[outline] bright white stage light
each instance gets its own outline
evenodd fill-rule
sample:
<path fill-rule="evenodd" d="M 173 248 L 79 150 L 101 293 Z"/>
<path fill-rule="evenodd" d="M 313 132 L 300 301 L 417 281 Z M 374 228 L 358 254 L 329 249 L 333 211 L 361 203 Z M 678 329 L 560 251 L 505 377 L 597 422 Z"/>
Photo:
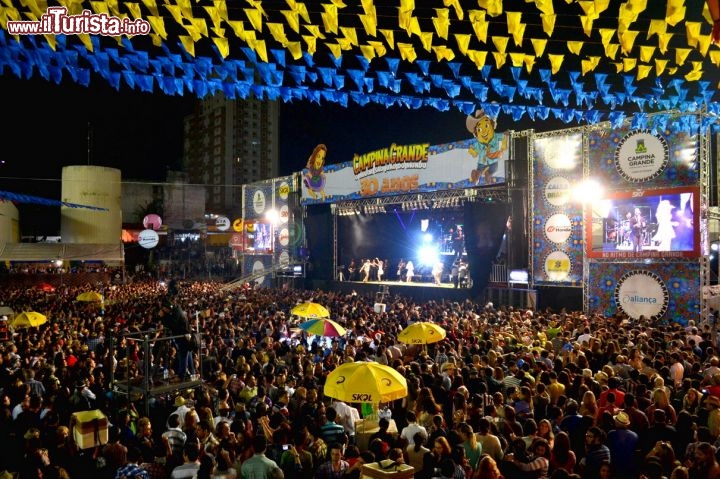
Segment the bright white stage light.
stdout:
<path fill-rule="evenodd" d="M 717 252 L 719 248 L 718 243 L 716 242 L 712 242 L 710 246 L 711 250 Z"/>
<path fill-rule="evenodd" d="M 418 250 L 418 259 L 421 265 L 432 265 L 436 264 L 439 260 L 439 253 L 437 248 L 433 246 L 424 246 Z"/>
<path fill-rule="evenodd" d="M 600 183 L 592 179 L 588 179 L 577 184 L 573 187 L 572 194 L 572 198 L 576 201 L 581 203 L 592 204 L 604 197 L 604 188 Z"/>
<path fill-rule="evenodd" d="M 433 239 L 433 235 L 430 233 L 426 233 L 425 235 L 424 233 L 423 239 L 424 243 L 430 243 Z"/>
<path fill-rule="evenodd" d="M 429 226 L 429 219 L 421 219 L 421 230 L 422 232 L 426 232 Z"/>

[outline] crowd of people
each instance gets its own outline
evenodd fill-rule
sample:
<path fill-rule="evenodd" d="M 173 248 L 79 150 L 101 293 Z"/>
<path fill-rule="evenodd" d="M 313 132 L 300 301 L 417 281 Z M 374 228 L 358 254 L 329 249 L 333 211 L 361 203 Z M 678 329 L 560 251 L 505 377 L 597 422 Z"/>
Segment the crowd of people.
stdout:
<path fill-rule="evenodd" d="M 324 291 L 240 288 L 229 291 L 214 282 L 171 282 L 169 286 L 154 281 L 103 286 L 103 304 L 76 301 L 77 294 L 99 286 L 61 287 L 52 292 L 14 287 L 0 289 L 0 303 L 16 311 L 35 310 L 51 319 L 40 327 L 15 330 L 2 346 L 1 364 L 0 477 L 194 478 L 351 479 L 361 477 L 363 464 L 410 465 L 419 479 L 554 478 L 719 478 L 720 468 L 716 453 L 720 435 L 720 354 L 715 335 L 714 314 L 680 323 L 583 314 L 579 312 L 522 310 L 469 300 L 461 302 L 419 302 L 400 296 L 388 297 L 385 311 L 375 311 L 373 297 Z M 361 449 L 352 419 L 367 408 L 324 396 L 323 385 L 327 374 L 343 362 L 367 360 L 389 365 L 407 377 L 408 396 L 380 406 L 379 428 Z M 173 368 L 178 382 L 194 371 L 201 376 L 202 386 L 145 398 L 119 393 L 113 382 L 141 378 L 146 364 Z M 296 326 L 301 319 L 289 314 L 294 305 L 311 300 L 326 306 L 349 333 L 341 338 L 308 337 Z M 73 413 L 100 409 L 109 419 L 107 444 L 81 449 L 73 436 Z M 427 345 L 407 345 L 397 341 L 399 331 L 416 321 L 435 321 L 448 332 L 444 341 Z M 187 342 L 173 340 L 165 353 L 138 348 L 137 335 L 186 337 Z M 200 338 L 192 348 L 192 335 Z"/>

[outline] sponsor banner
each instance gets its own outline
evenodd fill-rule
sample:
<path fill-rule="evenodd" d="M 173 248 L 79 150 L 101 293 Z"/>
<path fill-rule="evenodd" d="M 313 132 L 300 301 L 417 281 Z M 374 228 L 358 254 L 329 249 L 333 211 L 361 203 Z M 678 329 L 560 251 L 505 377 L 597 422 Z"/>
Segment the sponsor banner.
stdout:
<path fill-rule="evenodd" d="M 307 168 L 302 171 L 302 204 L 326 203 L 409 193 L 429 192 L 505 183 L 505 166 L 508 156 L 509 134 L 496 133 L 490 144 L 480 143 L 478 139 L 467 140 L 441 145 L 431 145 L 427 143 L 409 144 L 393 144 L 378 150 L 355 155 L 352 161 L 329 165 L 325 165 L 325 155 L 333 155 L 318 146 L 313 153 L 317 159 L 309 159 Z"/>
<path fill-rule="evenodd" d="M 602 262 L 589 264 L 591 280 L 588 285 L 588 309 L 590 313 L 600 313 L 608 316 L 621 312 L 636 320 L 642 316 L 656 320 L 662 319 L 686 324 L 689 319 L 700 320 L 701 295 L 700 264 L 696 262 L 672 262 L 631 264 Z"/>
<path fill-rule="evenodd" d="M 619 128 L 595 129 L 588 132 L 590 176 L 610 190 L 617 190 L 635 188 L 657 188 L 696 185 L 699 180 L 699 141 L 700 123 L 697 115 L 689 114 L 665 115 L 650 116 L 646 129 L 632 129 L 629 125 Z M 683 128 L 670 128 L 675 123 L 684 123 Z"/>
<path fill-rule="evenodd" d="M 582 205 L 572 199 L 571 190 L 583 180 L 582 133 L 571 133 L 540 136 L 533 139 L 534 156 L 532 162 L 534 180 L 532 193 L 534 204 L 533 229 L 533 281 L 534 285 L 569 286 L 581 286 L 583 274 L 582 240 L 583 230 Z"/>
<path fill-rule="evenodd" d="M 269 271 L 273 265 L 273 255 L 247 255 L 244 257 L 243 268 L 243 276 L 246 277 L 252 275 L 255 277 L 255 284 L 262 287 L 272 287 L 272 275 Z M 267 270 L 267 274 L 262 274 Z"/>
<path fill-rule="evenodd" d="M 244 206 L 243 217 L 246 222 L 249 220 L 266 220 L 266 214 L 273 206 L 273 181 L 271 181 L 248 184 L 243 186 L 244 194 Z"/>

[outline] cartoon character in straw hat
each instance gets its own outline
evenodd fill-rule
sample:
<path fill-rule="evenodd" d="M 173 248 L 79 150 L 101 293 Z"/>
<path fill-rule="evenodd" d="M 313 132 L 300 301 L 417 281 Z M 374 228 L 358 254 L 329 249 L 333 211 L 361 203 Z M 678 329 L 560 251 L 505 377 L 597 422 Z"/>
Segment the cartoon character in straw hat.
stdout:
<path fill-rule="evenodd" d="M 303 181 L 313 199 L 320 198 L 324 200 L 326 195 L 324 191 L 326 179 L 323 169 L 327 152 L 327 147 L 323 144 L 318 144 L 314 149 L 308 160 L 306 167 L 307 171 L 303 172 Z"/>
<path fill-rule="evenodd" d="M 470 180 L 473 184 L 480 184 L 480 179 L 484 178 L 484 184 L 489 184 L 494 182 L 493 174 L 497 171 L 498 163 L 503 153 L 507 147 L 504 135 L 495 135 L 496 122 L 482 110 L 477 110 L 474 115 L 468 115 L 466 119 L 466 127 L 470 133 L 474 135 L 477 141 L 476 145 L 470 148 L 469 151 L 472 156 L 477 158 L 477 167 L 471 171 Z"/>

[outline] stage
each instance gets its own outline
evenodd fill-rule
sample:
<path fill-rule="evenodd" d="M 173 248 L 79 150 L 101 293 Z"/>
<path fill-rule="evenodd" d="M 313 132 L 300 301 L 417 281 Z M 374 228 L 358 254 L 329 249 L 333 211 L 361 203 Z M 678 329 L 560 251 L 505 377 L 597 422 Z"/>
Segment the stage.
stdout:
<path fill-rule="evenodd" d="M 455 288 L 452 283 L 442 283 L 438 285 L 428 282 L 420 282 L 380 281 L 357 282 L 332 280 L 328 281 L 318 280 L 308 280 L 310 287 L 331 291 L 350 293 L 355 292 L 360 295 L 371 297 L 379 299 L 385 294 L 392 296 L 397 295 L 411 298 L 417 301 L 440 301 L 444 300 L 459 301 L 470 299 L 481 301 L 482 291 L 478 291 L 468 288 Z"/>

